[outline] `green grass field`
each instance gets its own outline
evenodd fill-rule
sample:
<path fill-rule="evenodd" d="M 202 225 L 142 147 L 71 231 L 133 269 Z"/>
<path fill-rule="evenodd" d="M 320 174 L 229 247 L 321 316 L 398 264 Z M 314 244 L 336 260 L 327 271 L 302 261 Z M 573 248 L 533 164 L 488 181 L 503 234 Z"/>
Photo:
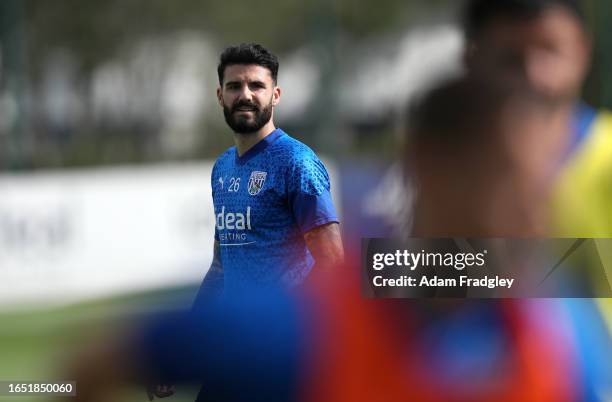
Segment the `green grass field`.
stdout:
<path fill-rule="evenodd" d="M 69 380 L 66 376 L 66 364 L 75 358 L 79 350 L 98 339 L 104 340 L 104 335 L 112 331 L 125 320 L 135 314 L 150 312 L 155 310 L 189 306 L 197 289 L 193 286 L 165 290 L 112 298 L 53 308 L 41 308 L 24 311 L 0 312 L 0 381 L 18 380 L 23 381 L 32 381 Z M 137 388 L 125 390 L 116 401 L 148 401 L 144 390 Z M 164 400 L 171 401 L 193 401 L 196 392 L 191 389 L 183 389 L 179 387 L 175 396 Z M 40 402 L 54 398 L 21 396 L 17 397 L 0 396 L 0 401 Z"/>

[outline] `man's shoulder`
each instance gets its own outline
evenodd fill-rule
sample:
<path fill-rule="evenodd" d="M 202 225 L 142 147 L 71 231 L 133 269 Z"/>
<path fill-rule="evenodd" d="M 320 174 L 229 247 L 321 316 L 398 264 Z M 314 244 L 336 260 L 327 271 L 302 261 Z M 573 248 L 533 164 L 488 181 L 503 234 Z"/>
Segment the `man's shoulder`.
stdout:
<path fill-rule="evenodd" d="M 606 109 L 602 109 L 597 111 L 596 115 L 595 124 L 599 124 L 604 127 L 602 127 L 602 131 L 605 131 L 607 135 L 612 135 L 612 111 Z"/>
<path fill-rule="evenodd" d="M 235 151 L 236 147 L 232 146 L 222 153 L 216 160 L 214 164 L 213 169 L 223 165 L 224 164 L 228 163 L 234 160 Z"/>
<path fill-rule="evenodd" d="M 276 160 L 284 160 L 293 163 L 297 161 L 308 160 L 318 160 L 316 153 L 307 145 L 286 133 L 275 142 L 269 151 Z"/>
<path fill-rule="evenodd" d="M 612 152 L 612 113 L 607 110 L 598 110 L 594 115 L 588 129 L 588 135 L 584 143 L 582 148 L 588 150 L 592 154 L 600 155 L 605 154 L 608 160 Z M 612 160 L 607 161 L 612 163 Z"/>
<path fill-rule="evenodd" d="M 572 122 L 570 143 L 567 153 L 567 158 L 562 166 L 565 171 L 572 169 L 577 165 L 584 165 L 584 160 L 590 160 L 589 165 L 592 165 L 593 155 L 610 155 L 612 151 L 612 116 L 609 111 L 603 110 L 598 110 L 581 101 L 575 108 Z"/>

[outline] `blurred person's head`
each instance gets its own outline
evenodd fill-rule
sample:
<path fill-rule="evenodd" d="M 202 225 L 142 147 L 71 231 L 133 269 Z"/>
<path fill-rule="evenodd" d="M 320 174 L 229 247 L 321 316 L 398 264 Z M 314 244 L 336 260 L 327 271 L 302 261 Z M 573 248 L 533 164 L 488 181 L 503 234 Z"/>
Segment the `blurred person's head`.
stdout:
<path fill-rule="evenodd" d="M 467 43 L 465 57 L 468 70 L 480 76 L 489 75 L 504 81 L 524 81 L 534 89 L 558 102 L 571 102 L 578 96 L 590 65 L 591 43 L 585 24 L 584 16 L 578 0 L 468 0 L 463 17 L 464 29 Z"/>
<path fill-rule="evenodd" d="M 217 93 L 218 100 L 223 109 L 226 122 L 236 134 L 251 134 L 256 132 L 266 125 L 273 117 L 273 108 L 279 103 L 281 90 L 277 85 L 277 79 L 279 64 L 277 58 L 261 45 L 252 43 L 233 46 L 226 48 L 221 55 L 218 67 L 219 86 Z"/>
<path fill-rule="evenodd" d="M 525 86 L 497 85 L 474 79 L 456 79 L 443 84 L 430 92 L 411 110 L 407 158 L 408 168 L 418 192 L 415 210 L 415 234 L 425 236 L 527 236 L 544 234 L 547 228 L 546 202 L 551 189 L 554 172 L 564 150 L 568 121 L 555 112 L 549 99 Z"/>

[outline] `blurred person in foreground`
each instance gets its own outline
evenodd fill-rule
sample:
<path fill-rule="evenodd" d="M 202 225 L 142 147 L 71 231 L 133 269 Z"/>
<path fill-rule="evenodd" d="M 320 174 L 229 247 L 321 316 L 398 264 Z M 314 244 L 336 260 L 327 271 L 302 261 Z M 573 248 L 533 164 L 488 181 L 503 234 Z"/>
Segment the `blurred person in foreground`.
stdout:
<path fill-rule="evenodd" d="M 496 81 L 524 83 L 553 101 L 558 116 L 571 115 L 570 127 L 565 136 L 556 139 L 559 145 L 565 147 L 565 152 L 557 156 L 557 168 L 554 174 L 557 184 L 554 202 L 555 210 L 549 234 L 565 237 L 612 237 L 612 193 L 608 184 L 612 181 L 612 115 L 605 111 L 598 112 L 578 99 L 590 66 L 592 46 L 580 0 L 469 0 L 464 13 L 464 29 L 466 37 L 465 63 L 469 74 Z M 550 158 L 548 154 L 542 154 L 541 158 Z"/>
<path fill-rule="evenodd" d="M 554 206 L 548 234 L 561 237 L 612 237 L 612 194 L 606 184 L 612 182 L 612 117 L 607 111 L 597 111 L 580 100 L 581 89 L 590 69 L 592 53 L 592 40 L 580 0 L 465 0 L 461 13 L 461 22 L 465 40 L 463 63 L 466 74 L 493 82 L 502 82 L 526 85 L 551 100 L 560 119 L 570 119 L 567 123 L 570 130 L 555 140 L 567 149 L 558 158 L 556 171 L 552 174 L 556 182 L 555 195 L 551 201 Z M 542 158 L 551 157 L 543 153 Z"/>
<path fill-rule="evenodd" d="M 551 159 L 557 165 L 551 176 L 555 183 L 547 235 L 556 237 L 593 238 L 599 258 L 583 266 L 584 275 L 589 278 L 594 294 L 605 294 L 610 288 L 609 272 L 612 259 L 609 242 L 596 239 L 612 237 L 612 144 L 612 115 L 606 111 L 597 111 L 580 100 L 580 93 L 591 64 L 592 41 L 580 0 L 467 0 L 463 20 L 466 39 L 465 62 L 469 74 L 493 81 L 524 83 L 552 101 L 558 116 L 570 114 L 566 135 L 556 138 L 557 143 L 566 149 L 561 154 L 551 155 L 543 148 L 540 158 Z M 600 400 L 612 387 L 612 374 L 610 347 L 612 340 L 612 302 L 608 299 L 569 299 L 561 302 L 571 311 L 574 318 L 575 335 L 579 344 L 582 370 L 592 380 L 592 386 L 585 391 L 584 399 Z M 589 264 L 603 264 L 603 269 L 587 269 Z"/>
<path fill-rule="evenodd" d="M 223 401 L 315 401 L 320 402 L 421 401 L 580 401 L 582 382 L 575 361 L 575 348 L 566 316 L 556 303 L 506 300 L 487 303 L 469 300 L 460 302 L 365 299 L 360 293 L 358 263 L 352 262 L 295 293 L 249 288 L 243 298 L 213 299 L 202 305 L 197 314 L 160 316 L 116 342 L 100 345 L 76 366 L 77 401 L 92 401 L 108 395 L 125 381 L 203 382 L 207 399 Z M 492 88 L 484 84 L 460 79 L 443 85 L 426 96 L 416 111 L 408 154 L 417 183 L 429 183 L 421 187 L 422 201 L 444 196 L 444 203 L 435 203 L 436 211 L 421 209 L 424 217 L 417 225 L 420 235 L 445 236 L 453 234 L 525 236 L 539 234 L 547 216 L 540 207 L 549 195 L 548 163 L 520 157 L 538 131 L 554 132 L 566 128 L 552 116 L 550 102 L 519 88 Z M 447 207 L 453 210 L 454 219 L 448 220 Z M 512 189 L 510 200 L 503 194 Z M 475 202 L 462 202 L 465 196 Z"/>
<path fill-rule="evenodd" d="M 311 149 L 288 135 L 274 124 L 274 108 L 280 104 L 281 90 L 277 85 L 279 65 L 277 58 L 261 45 L 252 43 L 228 47 L 221 54 L 218 69 L 219 86 L 217 97 L 228 125 L 233 133 L 235 145 L 220 156 L 213 167 L 211 181 L 216 222 L 214 248 L 214 260 L 203 282 L 200 295 L 221 290 L 239 296 L 238 288 L 245 286 L 257 286 L 278 285 L 292 287 L 301 284 L 315 265 L 336 265 L 341 262 L 343 251 L 337 215 L 331 196 L 329 175 L 322 163 Z"/>

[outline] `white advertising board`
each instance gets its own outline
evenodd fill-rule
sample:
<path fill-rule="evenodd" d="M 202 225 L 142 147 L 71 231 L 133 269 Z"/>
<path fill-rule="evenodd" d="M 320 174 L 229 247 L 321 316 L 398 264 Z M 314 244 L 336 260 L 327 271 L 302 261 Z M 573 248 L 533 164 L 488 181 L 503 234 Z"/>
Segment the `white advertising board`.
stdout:
<path fill-rule="evenodd" d="M 0 176 L 0 304 L 48 301 L 70 301 L 200 281 L 205 274 L 212 256 L 214 222 L 210 183 L 211 163 L 202 164 L 119 168 Z"/>

